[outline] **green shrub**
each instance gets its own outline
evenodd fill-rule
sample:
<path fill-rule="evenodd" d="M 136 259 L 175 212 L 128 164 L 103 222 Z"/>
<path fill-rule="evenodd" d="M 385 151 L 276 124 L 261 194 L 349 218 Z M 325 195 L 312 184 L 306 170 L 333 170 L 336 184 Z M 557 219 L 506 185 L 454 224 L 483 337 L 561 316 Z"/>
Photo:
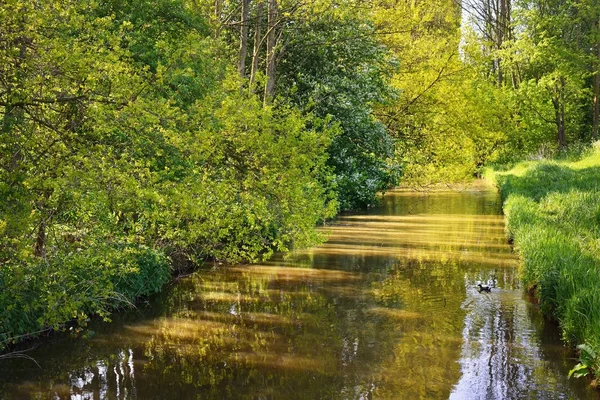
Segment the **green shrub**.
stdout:
<path fill-rule="evenodd" d="M 112 309 L 130 304 L 139 297 L 158 292 L 170 277 L 169 265 L 165 256 L 151 249 L 138 246 L 126 246 L 104 245 L 54 257 L 51 262 L 41 261 L 17 265 L 4 265 L 0 272 L 0 285 L 3 289 L 0 293 L 0 350 L 11 344 L 17 343 L 30 336 L 34 336 L 47 329 L 62 329 L 66 322 L 74 320 L 80 323 L 85 322 L 90 314 L 96 314 L 106 318 Z"/>

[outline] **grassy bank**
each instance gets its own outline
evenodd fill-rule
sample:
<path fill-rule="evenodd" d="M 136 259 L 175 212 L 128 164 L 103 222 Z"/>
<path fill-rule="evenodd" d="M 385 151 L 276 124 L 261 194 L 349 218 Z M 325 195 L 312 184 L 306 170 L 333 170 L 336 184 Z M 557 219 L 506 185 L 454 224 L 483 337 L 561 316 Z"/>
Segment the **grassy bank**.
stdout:
<path fill-rule="evenodd" d="M 507 219 L 508 233 L 514 241 L 515 248 L 523 260 L 522 276 L 526 284 L 536 295 L 545 314 L 559 321 L 565 342 L 580 346 L 581 360 L 576 376 L 600 372 L 600 290 L 600 146 L 596 145 L 594 149 L 575 161 L 552 161 L 546 160 L 523 162 L 507 170 L 488 170 L 486 176 L 496 182 L 501 192 Z"/>

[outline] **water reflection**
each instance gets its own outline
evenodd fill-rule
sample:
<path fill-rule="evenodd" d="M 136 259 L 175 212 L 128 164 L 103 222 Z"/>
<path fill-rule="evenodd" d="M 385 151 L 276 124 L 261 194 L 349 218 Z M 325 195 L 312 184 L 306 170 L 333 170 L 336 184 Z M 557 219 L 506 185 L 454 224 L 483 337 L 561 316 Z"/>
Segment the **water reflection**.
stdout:
<path fill-rule="evenodd" d="M 137 399 L 133 359 L 133 351 L 129 349 L 119 351 L 107 360 L 98 360 L 85 367 L 57 375 L 55 379 L 59 382 L 37 382 L 24 380 L 18 387 L 14 387 L 12 391 L 2 394 L 8 398 L 59 399 L 88 400 L 101 399 Z"/>
<path fill-rule="evenodd" d="M 478 398 L 533 398 L 546 399 L 573 398 L 572 394 L 566 391 L 556 389 L 564 384 L 560 379 L 564 370 L 545 359 L 544 350 L 552 350 L 552 342 L 542 346 L 542 340 L 532 318 L 532 305 L 523 301 L 521 292 L 509 286 L 509 289 L 492 290 L 493 295 L 478 293 L 475 289 L 470 290 L 462 306 L 467 312 L 464 322 L 461 362 L 462 377 L 453 390 L 451 399 Z M 466 277 L 465 282 L 468 287 L 472 287 L 476 277 Z M 554 344 L 555 350 L 566 352 L 556 340 Z"/>
<path fill-rule="evenodd" d="M 467 191 L 420 194 L 399 190 L 387 195 L 381 208 L 364 214 L 342 216 L 329 228 L 331 239 L 323 246 L 295 253 L 290 257 L 259 265 L 220 268 L 201 272 L 182 280 L 149 306 L 119 317 L 113 324 L 93 327 L 98 333 L 90 340 L 54 339 L 30 354 L 42 364 L 42 370 L 21 360 L 0 363 L 0 398 L 75 399 L 226 399 L 357 399 L 380 398 L 400 399 L 473 398 L 591 398 L 583 382 L 568 381 L 565 377 L 571 364 L 555 337 L 546 338 L 543 321 L 535 308 L 522 299 L 515 270 L 516 260 L 504 238 L 504 228 L 497 194 L 489 189 L 474 188 Z M 497 287 L 490 293 L 477 293 L 475 284 L 493 279 Z"/>

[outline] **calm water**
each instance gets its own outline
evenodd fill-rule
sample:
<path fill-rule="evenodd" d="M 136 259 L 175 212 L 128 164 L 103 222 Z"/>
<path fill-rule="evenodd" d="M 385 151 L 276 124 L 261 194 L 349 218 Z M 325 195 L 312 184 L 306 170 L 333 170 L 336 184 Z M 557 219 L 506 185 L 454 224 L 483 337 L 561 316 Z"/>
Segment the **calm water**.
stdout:
<path fill-rule="evenodd" d="M 506 242 L 499 198 L 495 191 L 479 183 L 468 190 L 420 193 L 398 190 L 387 194 L 381 207 L 368 213 L 343 216 L 328 227 L 330 238 L 326 245 L 295 253 L 289 258 L 260 265 L 213 268 L 183 279 L 139 310 L 116 317 L 113 323 L 93 326 L 95 333 L 90 339 L 61 337 L 42 342 L 29 353 L 41 366 L 26 360 L 0 361 L 0 399 L 435 399 L 585 399 L 598 397 L 583 382 L 565 378 L 574 361 L 568 350 L 561 346 L 556 328 L 545 324 L 537 309 L 525 299 L 517 278 L 517 261 Z M 492 293 L 477 293 L 476 283 L 495 282 Z"/>

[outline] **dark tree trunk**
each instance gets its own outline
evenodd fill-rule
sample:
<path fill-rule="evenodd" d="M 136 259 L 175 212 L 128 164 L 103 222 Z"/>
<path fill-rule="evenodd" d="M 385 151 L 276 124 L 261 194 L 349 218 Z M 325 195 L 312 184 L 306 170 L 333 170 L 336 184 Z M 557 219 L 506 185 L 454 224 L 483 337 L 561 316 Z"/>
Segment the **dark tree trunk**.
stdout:
<path fill-rule="evenodd" d="M 511 0 L 497 0 L 495 12 L 496 16 L 495 20 L 496 42 L 497 50 L 500 50 L 506 40 L 510 39 L 511 35 L 510 29 L 511 17 Z M 497 80 L 498 86 L 502 86 L 505 80 L 501 57 L 496 56 Z"/>
<path fill-rule="evenodd" d="M 592 136 L 593 140 L 597 140 L 599 136 L 600 109 L 600 71 L 596 71 L 594 76 L 593 91 L 594 95 L 593 102 L 593 123 Z M 598 48 L 599 50 L 598 57 L 600 61 L 600 46 Z M 600 67 L 600 63 L 596 64 Z"/>
<path fill-rule="evenodd" d="M 45 257 L 46 253 L 46 221 L 42 218 L 38 227 L 37 234 L 34 251 L 35 256 L 40 257 Z"/>
<path fill-rule="evenodd" d="M 497 50 L 500 50 L 502 47 L 504 39 L 504 13 L 504 0 L 499 0 L 496 9 L 496 42 Z M 502 60 L 497 54 L 495 60 L 496 60 L 497 76 L 496 75 L 498 87 L 502 86 L 504 80 L 503 73 Z"/>
<path fill-rule="evenodd" d="M 219 39 L 221 32 L 222 28 L 221 23 L 221 17 L 223 4 L 223 0 L 214 0 L 214 10 L 215 18 L 217 25 L 215 31 L 215 37 Z"/>
<path fill-rule="evenodd" d="M 557 129 L 557 141 L 561 149 L 565 149 L 567 145 L 566 141 L 565 126 L 565 109 L 564 104 L 565 100 L 564 97 L 565 83 L 564 78 L 561 77 L 555 85 L 554 94 L 552 101 L 554 106 L 555 112 L 555 122 Z"/>
<path fill-rule="evenodd" d="M 264 101 L 269 104 L 274 94 L 275 84 L 275 69 L 276 59 L 275 54 L 276 36 L 275 31 L 277 15 L 277 0 L 268 0 L 268 21 L 267 44 L 266 76 L 267 81 L 265 86 Z"/>
<path fill-rule="evenodd" d="M 246 77 L 246 63 L 248 44 L 248 20 L 250 0 L 242 0 L 241 24 L 240 33 L 240 44 L 238 66 L 238 71 L 241 77 Z"/>
<path fill-rule="evenodd" d="M 600 111 L 600 42 L 596 46 L 597 56 L 595 60 L 595 71 L 593 83 L 593 123 L 592 136 L 593 140 L 597 140 L 599 137 Z M 596 26 L 596 32 L 600 32 L 600 19 Z"/>
<path fill-rule="evenodd" d="M 259 66 L 259 57 L 261 45 L 262 37 L 262 21 L 263 1 L 259 0 L 257 7 L 256 16 L 255 30 L 254 35 L 254 42 L 252 58 L 252 62 L 250 80 L 250 86 L 253 87 L 253 86 Z"/>

